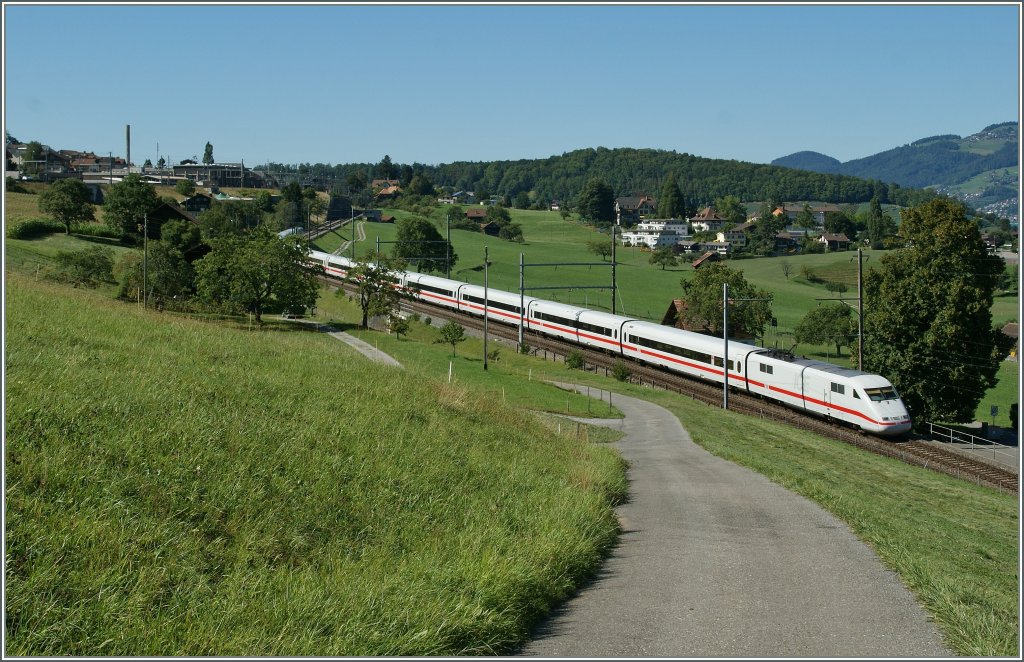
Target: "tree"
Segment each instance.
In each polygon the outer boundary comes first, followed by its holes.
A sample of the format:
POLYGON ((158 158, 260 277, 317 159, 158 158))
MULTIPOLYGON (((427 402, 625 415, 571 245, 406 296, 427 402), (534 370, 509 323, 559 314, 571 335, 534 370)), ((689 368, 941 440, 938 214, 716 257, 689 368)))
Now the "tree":
POLYGON ((375 169, 375 173, 379 179, 395 179, 397 174, 397 169, 392 162, 389 155, 385 155, 375 169))
MULTIPOLYGON (((400 291, 394 287, 399 282, 396 272, 404 270, 404 262, 399 259, 389 258, 382 254, 373 254, 368 257, 366 262, 360 262, 349 271, 349 280, 356 285, 361 313, 361 327, 367 329, 369 317, 388 316, 394 318, 400 301, 400 291)), ((345 295, 341 289, 336 292, 340 296, 345 295)))
POLYGON ((189 179, 184 179, 178 181, 175 185, 175 191, 179 194, 183 196, 189 197, 193 195, 196 189, 195 182, 189 179))
POLYGON ((444 239, 434 225, 427 218, 413 217, 400 220, 397 224, 396 239, 392 253, 394 257, 401 258, 409 262, 415 262, 417 269, 429 273, 435 271, 446 271, 446 255, 450 261, 450 267, 457 263, 457 256, 451 244, 444 239))
POLYGON ((663 271, 668 266, 676 266, 678 263, 678 259, 671 246, 663 246, 653 251, 648 261, 654 265, 660 265, 663 271))
POLYGON ((204 149, 204 154, 202 160, 203 164, 209 165, 214 163, 213 151, 213 147, 211 143, 207 142, 204 149))
MULTIPOLYGON (((141 235, 145 215, 151 212, 161 203, 154 188, 134 172, 124 177, 122 182, 113 185, 106 194, 104 202, 104 216, 106 223, 123 237, 141 235)), ((159 228, 157 224, 150 223, 149 228, 150 237, 158 236, 159 228)))
POLYGON ((38 207, 41 212, 49 215, 65 226, 65 234, 70 234, 70 229, 73 224, 94 219, 94 208, 90 202, 91 196, 88 188, 78 179, 60 179, 39 195, 38 207))
POLYGON ((587 249, 591 252, 602 257, 602 260, 606 260, 612 253, 612 241, 610 237, 600 236, 587 242, 587 249))
POLYGON ((147 158, 144 163, 143 166, 145 168, 151 168, 153 164, 152 163, 151 159, 147 158))
POLYGON ((350 192, 359 192, 366 188, 368 182, 365 174, 361 171, 357 171, 348 175, 346 179, 346 183, 349 188, 350 192))
POLYGON ((929 421, 970 422, 985 391, 996 384, 999 366, 1009 347, 1008 338, 992 325, 991 309, 994 291, 1005 266, 1000 258, 988 255, 976 222, 967 217, 965 205, 949 199, 938 198, 903 211, 899 236, 905 247, 883 256, 880 267, 867 273, 864 284, 865 307, 863 369, 885 376, 894 384, 913 418, 920 422, 929 421))
POLYGON ((884 213, 877 195, 871 199, 866 225, 867 235, 872 248, 882 248, 887 238, 895 235, 897 231, 896 224, 889 215, 884 213))
POLYGON ((160 157, 157 162, 157 166, 160 168, 164 168, 166 164, 166 161, 164 157, 160 157))
POLYGON ((738 225, 745 223, 747 219, 746 208, 742 203, 739 198, 733 195, 728 195, 715 201, 715 207, 721 216, 727 219, 727 223, 738 225))
POLYGON ((396 338, 400 339, 402 335, 408 333, 410 326, 408 320, 396 314, 392 314, 389 319, 389 329, 396 334, 396 338))
POLYGON ((676 178, 675 173, 670 173, 663 183, 658 202, 658 216, 665 219, 680 218, 685 216, 685 203, 676 178))
POLYGON ((530 207, 530 199, 528 191, 520 191, 513 197, 513 206, 518 209, 526 209, 530 207))
POLYGON ((785 277, 788 281, 792 271, 792 264, 787 260, 781 260, 780 266, 785 277))
POLYGON ((839 354, 842 346, 847 346, 856 335, 856 324, 850 307, 842 303, 838 303, 831 305, 818 307, 808 312, 795 328, 795 338, 798 343, 821 344, 834 343, 836 347, 836 353, 839 354))
POLYGON ((43 145, 37 141, 30 141, 26 146, 23 156, 21 172, 32 175, 39 175, 43 170, 43 166, 39 163, 45 160, 45 151, 43 145))
POLYGON ((453 321, 448 321, 440 328, 438 338, 434 343, 447 344, 451 344, 453 353, 452 356, 455 356, 456 345, 466 340, 465 329, 460 325, 453 321))
POLYGON ((282 240, 265 228, 257 228, 248 237, 224 236, 213 241, 211 252, 195 263, 199 295, 205 300, 253 312, 258 324, 262 324, 262 315, 269 305, 277 304, 287 311, 314 307, 319 289, 315 268, 306 263, 306 254, 300 243, 294 240, 282 240))
POLYGON ((415 174, 411 179, 408 185, 408 192, 414 195, 425 196, 432 196, 436 195, 436 191, 432 182, 425 175, 419 174, 415 174))
POLYGON ((601 180, 597 178, 590 178, 579 193, 576 208, 582 220, 600 226, 609 225, 615 220, 614 195, 612 188, 601 180))
POLYGON ((262 220, 262 214, 255 203, 246 201, 224 201, 222 202, 215 202, 211 208, 201 213, 198 219, 203 238, 208 241, 218 237, 229 235, 239 235, 259 225, 262 220))
POLYGON ((510 223, 501 227, 498 235, 501 240, 512 241, 520 243, 524 242, 524 237, 521 224, 517 223, 510 223))
POLYGON ((721 336, 723 319, 722 297, 723 283, 728 283, 730 299, 753 299, 731 304, 729 310, 729 327, 733 334, 744 333, 757 337, 763 336, 764 330, 771 318, 771 307, 773 295, 746 282, 742 271, 735 270, 722 263, 711 263, 703 266, 696 272, 691 280, 680 279, 686 305, 680 315, 688 328, 707 328, 712 334, 721 336))
POLYGON ((814 229, 817 225, 814 215, 809 204, 805 204, 802 210, 798 214, 796 218, 796 226, 807 229, 814 229))

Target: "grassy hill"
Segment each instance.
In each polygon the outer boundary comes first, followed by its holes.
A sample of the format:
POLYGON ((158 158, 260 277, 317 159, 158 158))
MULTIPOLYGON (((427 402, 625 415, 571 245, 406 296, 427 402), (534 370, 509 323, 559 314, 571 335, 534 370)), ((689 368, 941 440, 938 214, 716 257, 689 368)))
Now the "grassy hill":
POLYGON ((109 294, 49 285, 8 270, 6 294, 6 653, 16 655, 441 655, 493 653, 524 637, 528 625, 593 569, 617 534, 611 505, 624 491, 621 461, 609 448, 556 434, 527 413, 515 411, 491 397, 433 381, 417 371, 378 368, 324 334, 278 330, 257 333, 149 312, 110 300, 109 294))

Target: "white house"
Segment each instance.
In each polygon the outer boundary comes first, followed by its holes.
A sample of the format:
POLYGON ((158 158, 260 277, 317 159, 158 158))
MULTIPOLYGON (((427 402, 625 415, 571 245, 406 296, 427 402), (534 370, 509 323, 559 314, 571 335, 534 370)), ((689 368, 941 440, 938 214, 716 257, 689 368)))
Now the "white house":
POLYGON ((653 249, 665 246, 673 246, 691 237, 689 223, 684 219, 659 219, 642 221, 634 228, 621 234, 623 245, 636 246, 646 246, 653 249))

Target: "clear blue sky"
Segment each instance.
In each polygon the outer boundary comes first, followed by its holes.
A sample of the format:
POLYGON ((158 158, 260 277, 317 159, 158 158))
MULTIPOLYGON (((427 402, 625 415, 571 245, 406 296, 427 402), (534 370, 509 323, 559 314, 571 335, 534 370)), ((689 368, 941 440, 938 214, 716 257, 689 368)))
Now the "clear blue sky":
POLYGON ((202 154, 208 140, 218 161, 309 163, 378 162, 386 153, 398 164, 543 158, 590 146, 668 149, 708 157, 765 163, 796 151, 813 150, 847 161, 938 134, 970 135, 993 123, 1020 119, 1020 9, 1016 4, 964 5, 675 5, 419 6, 293 5, 47 6, 4 3, 4 127, 20 141, 38 140, 53 147, 125 155, 125 125, 131 124, 133 162, 165 156, 174 162, 202 154))

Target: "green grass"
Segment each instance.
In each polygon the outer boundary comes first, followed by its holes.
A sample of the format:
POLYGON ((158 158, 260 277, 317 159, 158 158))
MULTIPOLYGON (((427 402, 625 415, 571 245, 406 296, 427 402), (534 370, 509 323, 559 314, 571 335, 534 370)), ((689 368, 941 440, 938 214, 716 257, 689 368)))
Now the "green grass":
POLYGON ((990 412, 990 407, 994 405, 998 406, 998 413, 995 419, 995 425, 1006 428, 1011 427, 1010 410, 1010 405, 1019 402, 1019 394, 1018 390, 1020 373, 1020 365, 1018 361, 1005 360, 1001 363, 998 374, 998 382, 996 386, 988 391, 979 404, 975 414, 975 420, 990 423, 994 422, 990 412))
POLYGON ((503 652, 526 636, 529 626, 594 570, 618 532, 610 505, 624 496, 623 463, 611 448, 536 428, 532 416, 504 406, 488 394, 441 383, 413 366, 401 371, 370 364, 342 343, 293 325, 248 333, 241 324, 222 326, 150 312, 110 301, 104 293, 74 290, 8 273, 6 296, 6 652, 13 655, 242 655, 452 655, 503 652))

